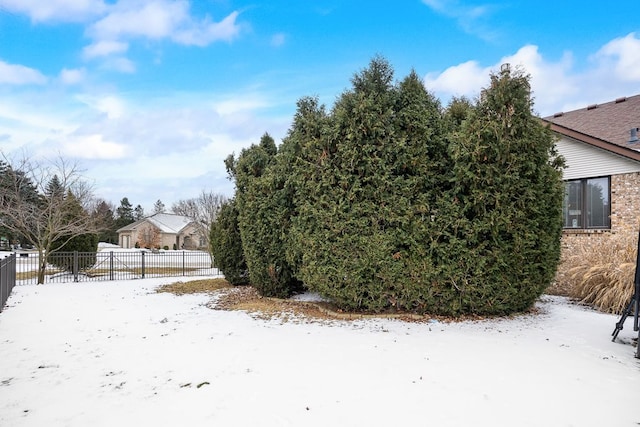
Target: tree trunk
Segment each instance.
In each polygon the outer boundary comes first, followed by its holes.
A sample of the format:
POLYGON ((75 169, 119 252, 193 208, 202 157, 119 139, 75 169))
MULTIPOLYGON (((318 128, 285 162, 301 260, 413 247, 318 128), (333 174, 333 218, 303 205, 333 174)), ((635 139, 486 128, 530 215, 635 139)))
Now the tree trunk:
POLYGON ((44 281, 47 263, 47 258, 44 251, 38 251, 39 257, 38 279, 37 285, 38 284, 44 284, 44 281))

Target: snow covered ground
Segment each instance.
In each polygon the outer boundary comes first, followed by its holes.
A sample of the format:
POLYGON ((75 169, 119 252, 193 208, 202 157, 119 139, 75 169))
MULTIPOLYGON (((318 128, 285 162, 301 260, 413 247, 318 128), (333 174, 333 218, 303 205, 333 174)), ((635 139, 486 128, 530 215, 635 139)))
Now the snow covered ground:
POLYGON ((204 306, 212 297, 205 295, 178 296, 153 292, 156 287, 176 280, 164 279, 17 286, 0 316, 0 426, 399 426, 637 426, 640 422, 640 363, 630 342, 634 335, 629 321, 619 337, 627 343, 611 343, 610 335, 618 318, 570 304, 566 299, 545 296, 538 305, 541 313, 500 320, 454 323, 407 323, 395 320, 328 321, 320 322, 261 320, 242 312, 215 311, 204 306))

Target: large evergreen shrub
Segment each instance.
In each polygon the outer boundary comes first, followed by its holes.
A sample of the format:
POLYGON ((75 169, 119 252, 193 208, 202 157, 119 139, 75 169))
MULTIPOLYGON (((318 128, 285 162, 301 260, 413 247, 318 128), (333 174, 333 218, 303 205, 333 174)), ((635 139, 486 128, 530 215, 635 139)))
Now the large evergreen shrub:
POLYGON ((434 201, 443 181, 445 150, 440 105, 425 89, 417 75, 413 73, 397 85, 393 84, 393 70, 385 60, 376 57, 369 67, 353 78, 353 89, 342 94, 329 116, 309 98, 300 104, 287 142, 298 144, 300 151, 295 177, 298 190, 296 202, 298 214, 294 219, 293 258, 299 260, 299 276, 307 287, 328 297, 344 308, 379 311, 391 308, 414 311, 426 310, 433 270, 428 254, 428 242, 433 226, 431 220, 434 201))
POLYGON ((239 229, 251 281, 264 296, 288 296, 303 285, 329 298, 344 309, 374 311, 392 310, 453 315, 468 314, 504 314, 528 308, 551 281, 559 260, 562 204, 561 160, 555 154, 553 134, 533 115, 528 77, 505 66, 474 105, 466 99, 455 99, 444 112, 415 73, 394 84, 392 67, 382 58, 374 58, 368 68, 353 76, 352 88, 342 94, 328 114, 315 98, 301 98, 290 130, 279 150, 268 134, 257 144, 226 160, 228 170, 235 179, 239 229))
POLYGON ((285 186, 287 172, 278 168, 276 159, 278 152, 274 140, 266 133, 261 139, 260 143, 242 151, 236 160, 232 155, 226 159, 227 168, 236 182, 236 201, 239 213, 238 220, 243 247, 251 284, 264 296, 279 297, 287 297, 301 289, 301 284, 296 278, 292 267, 286 259, 286 245, 288 228, 293 207, 292 200, 285 186))
POLYGON ((563 188, 561 178, 562 161, 555 152, 553 135, 532 113, 532 101, 528 76, 503 65, 501 72, 491 76, 491 85, 482 92, 478 103, 451 138, 451 154, 453 162, 453 187, 440 200, 435 222, 440 233, 433 251, 439 275, 432 288, 441 298, 441 304, 434 307, 434 311, 449 314, 475 313, 504 314, 526 309, 539 297, 554 277, 560 255, 561 215, 563 188))
POLYGON ((215 264, 222 272, 229 283, 233 285, 243 285, 249 283, 249 277, 247 265, 244 256, 238 221, 238 211, 236 207, 235 199, 231 199, 221 205, 220 210, 216 219, 211 225, 210 236, 210 248, 215 264))

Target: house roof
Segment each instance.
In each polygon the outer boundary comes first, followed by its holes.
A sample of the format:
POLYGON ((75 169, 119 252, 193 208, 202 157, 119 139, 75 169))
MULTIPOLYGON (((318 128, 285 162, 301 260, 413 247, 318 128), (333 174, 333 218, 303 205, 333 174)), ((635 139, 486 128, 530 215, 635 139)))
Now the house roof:
POLYGON ((558 133, 640 162, 640 141, 630 143, 630 130, 640 128, 640 95, 619 98, 613 101, 601 104, 593 104, 584 108, 572 111, 559 113, 543 118, 546 122, 550 123, 551 129, 558 133))
POLYGON ((163 213, 158 213, 145 218, 144 218, 117 230, 119 232, 127 231, 136 229, 141 223, 148 222, 152 224, 159 229, 162 233, 178 234, 188 225, 193 221, 186 216, 163 213))

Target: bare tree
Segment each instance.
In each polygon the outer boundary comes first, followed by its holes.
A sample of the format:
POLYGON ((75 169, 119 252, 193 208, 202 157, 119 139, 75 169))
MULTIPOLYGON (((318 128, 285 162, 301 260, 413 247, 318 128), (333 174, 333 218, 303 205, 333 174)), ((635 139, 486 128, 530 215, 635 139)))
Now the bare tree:
POLYGON ((153 249, 160 248, 161 240, 161 230, 152 224, 147 226, 143 226, 138 232, 138 238, 137 242, 139 247, 144 248, 153 249))
POLYGON ((0 225, 36 248, 39 258, 38 283, 43 284, 49 257, 76 236, 99 232, 100 228, 92 216, 87 213, 86 208, 90 206, 92 195, 91 189, 83 179, 78 165, 70 163, 62 158, 44 164, 40 164, 26 159, 14 164, 5 157, 1 162, 2 176, 0 183, 0 225), (78 202, 83 208, 83 214, 77 214, 78 202), (68 193, 74 197, 66 197, 68 193))
POLYGON ((171 210, 175 214, 182 215, 192 219, 199 233, 202 237, 207 248, 209 248, 209 232, 211 225, 216 219, 219 211, 222 205, 227 199, 224 195, 212 192, 208 192, 203 190, 200 195, 196 198, 181 200, 173 204, 171 210))

